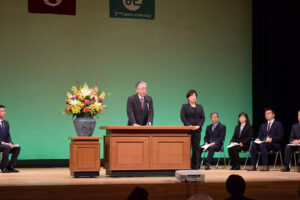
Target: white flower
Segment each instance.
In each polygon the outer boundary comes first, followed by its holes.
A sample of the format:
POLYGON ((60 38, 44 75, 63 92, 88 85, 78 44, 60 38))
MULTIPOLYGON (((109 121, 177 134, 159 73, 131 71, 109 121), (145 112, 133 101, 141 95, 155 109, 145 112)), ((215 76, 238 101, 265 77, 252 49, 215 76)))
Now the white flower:
POLYGON ((82 88, 84 89, 81 89, 81 92, 84 96, 85 97, 89 95, 90 95, 90 90, 86 88, 82 88))
POLYGON ((70 103, 72 105, 77 105, 78 104, 78 100, 74 99, 76 100, 71 100, 70 103))
POLYGON ((95 103, 96 106, 102 106, 102 103, 95 103))

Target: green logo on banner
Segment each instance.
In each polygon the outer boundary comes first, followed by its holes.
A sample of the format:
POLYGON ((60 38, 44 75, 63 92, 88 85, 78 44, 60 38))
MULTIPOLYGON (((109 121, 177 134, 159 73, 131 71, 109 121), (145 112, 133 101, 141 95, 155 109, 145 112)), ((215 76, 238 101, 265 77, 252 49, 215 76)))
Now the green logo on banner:
POLYGON ((154 19, 155 0, 110 0, 110 17, 115 18, 130 18, 149 19, 154 19))

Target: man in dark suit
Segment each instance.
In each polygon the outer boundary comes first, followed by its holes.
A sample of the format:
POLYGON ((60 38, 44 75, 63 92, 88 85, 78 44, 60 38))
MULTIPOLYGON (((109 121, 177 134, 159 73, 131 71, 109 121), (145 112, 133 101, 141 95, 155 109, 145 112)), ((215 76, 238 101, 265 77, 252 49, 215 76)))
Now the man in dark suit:
MULTIPOLYGON (((294 145, 299 145, 300 143, 300 109, 298 112, 298 123, 295 123, 292 127, 289 142, 294 145)), ((281 170, 284 172, 290 171, 290 167, 289 166, 291 159, 291 155, 296 151, 300 151, 300 146, 294 146, 286 145, 285 154, 285 167, 281 170)), ((300 164, 300 155, 298 158, 298 164, 300 164)), ((300 167, 299 165, 298 172, 300 172, 300 167)))
POLYGON ((147 95, 146 96, 147 89, 147 85, 144 81, 139 81, 136 85, 136 92, 138 93, 129 97, 128 96, 127 107, 128 125, 137 126, 147 125, 150 126, 153 124, 153 112, 154 114, 153 107, 153 102, 151 97, 147 95))
POLYGON ((261 125, 258 136, 257 137, 251 148, 251 158, 250 162, 251 164, 251 168, 247 170, 250 171, 256 171, 257 152, 260 151, 261 153, 263 168, 261 171, 269 171, 268 152, 271 151, 276 151, 280 150, 281 146, 281 142, 283 137, 283 127, 281 123, 279 121, 275 120, 275 113, 273 109, 268 108, 266 109, 265 110, 265 117, 267 121, 261 125))
POLYGON ((9 123, 5 120, 4 119, 6 115, 6 113, 5 106, 1 105, 0 106, 0 152, 2 152, 1 170, 3 173, 18 172, 15 168, 18 156, 20 152, 20 147, 16 145, 13 145, 13 143, 11 139, 9 127, 9 123), (9 156, 10 152, 12 154, 11 158, 9 161, 9 156))
POLYGON ((200 150, 200 159, 202 152, 206 149, 202 148, 206 145, 209 146, 206 150, 207 152, 208 150, 208 156, 206 157, 206 161, 205 170, 209 170, 210 168, 210 163, 216 151, 220 151, 223 145, 224 140, 225 138, 226 130, 226 126, 220 123, 219 120, 219 116, 217 112, 213 112, 210 116, 212 123, 212 124, 207 126, 205 135, 204 139, 205 145, 203 145, 200 150))

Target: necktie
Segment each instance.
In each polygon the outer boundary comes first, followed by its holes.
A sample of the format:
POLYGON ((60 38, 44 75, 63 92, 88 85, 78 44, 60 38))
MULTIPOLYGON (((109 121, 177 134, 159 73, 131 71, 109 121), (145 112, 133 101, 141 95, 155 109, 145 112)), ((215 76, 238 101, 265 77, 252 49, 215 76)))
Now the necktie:
POLYGON ((268 122, 267 129, 267 134, 264 140, 266 140, 268 138, 271 125, 271 122, 268 122))
POLYGON ((4 138, 5 138, 5 132, 4 121, 1 121, 1 126, 4 138))
POLYGON ((213 133, 215 130, 216 126, 217 125, 213 124, 212 131, 213 133))
POLYGON ((141 107, 143 111, 144 105, 144 99, 142 98, 140 99, 141 103, 141 107))
POLYGON ((267 135, 269 135, 270 128, 271 126, 271 122, 269 122, 267 128, 267 135))

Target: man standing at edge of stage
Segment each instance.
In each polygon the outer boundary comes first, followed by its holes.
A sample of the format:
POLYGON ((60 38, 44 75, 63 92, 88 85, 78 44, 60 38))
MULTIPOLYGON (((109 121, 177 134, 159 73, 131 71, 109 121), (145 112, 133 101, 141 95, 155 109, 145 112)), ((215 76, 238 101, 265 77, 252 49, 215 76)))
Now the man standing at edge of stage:
POLYGON ((6 111, 5 106, 1 105, 0 106, 0 152, 4 153, 2 154, 1 169, 2 173, 8 173, 12 172, 14 173, 19 172, 19 171, 15 169, 16 164, 18 156, 20 152, 20 146, 16 145, 13 145, 13 143, 11 139, 9 127, 9 123, 5 120, 4 119, 6 115, 6 111), (9 161, 9 156, 10 152, 12 154, 11 158, 9 161))
POLYGON ((146 95, 147 91, 147 83, 142 81, 138 81, 136 85, 136 90, 137 94, 128 97, 127 104, 127 115, 129 120, 128 121, 128 125, 133 126, 141 126, 145 125, 149 126, 153 125, 153 113, 154 115, 152 97, 146 95))
MULTIPOLYGON (((292 154, 296 152, 296 151, 300 151, 300 146, 296 146, 299 145, 300 145, 300 110, 298 110, 298 122, 293 125, 291 129, 291 132, 289 142, 290 145, 286 145, 285 152, 285 167, 280 171, 285 172, 291 171, 290 170, 290 165, 292 154), (296 145, 294 146, 289 146, 291 145, 296 145)), ((299 165, 297 172, 300 172, 300 156, 299 154, 297 162, 299 165)), ((296 163, 296 160, 295 161, 296 163)))

